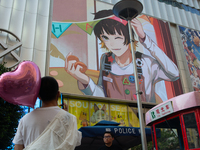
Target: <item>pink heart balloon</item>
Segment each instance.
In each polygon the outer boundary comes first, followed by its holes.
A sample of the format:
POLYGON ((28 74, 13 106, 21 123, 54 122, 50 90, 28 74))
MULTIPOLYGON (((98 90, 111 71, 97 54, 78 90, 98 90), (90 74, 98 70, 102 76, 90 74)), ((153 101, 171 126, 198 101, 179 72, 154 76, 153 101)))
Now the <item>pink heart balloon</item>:
POLYGON ((4 73, 0 76, 0 97, 4 99, 6 101, 13 104, 17 105, 21 105, 31 107, 33 108, 37 99, 37 97, 39 93, 41 81, 41 76, 40 71, 37 65, 34 63, 30 61, 23 61, 25 62, 21 62, 17 68, 13 71, 4 73))

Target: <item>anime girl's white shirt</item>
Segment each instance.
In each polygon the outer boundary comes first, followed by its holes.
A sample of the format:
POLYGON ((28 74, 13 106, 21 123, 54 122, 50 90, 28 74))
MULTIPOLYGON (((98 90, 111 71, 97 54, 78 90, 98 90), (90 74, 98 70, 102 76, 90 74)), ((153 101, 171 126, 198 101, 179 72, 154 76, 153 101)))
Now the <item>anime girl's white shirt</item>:
MULTIPOLYGON (((174 81, 178 79, 179 77, 179 72, 177 67, 173 62, 173 61, 169 59, 167 55, 158 47, 156 43, 152 41, 150 37, 146 35, 145 41, 141 44, 150 52, 151 56, 143 54, 142 55, 141 59, 143 63, 142 68, 145 79, 144 81, 145 85, 146 101, 149 102, 155 102, 155 87, 154 89, 155 83, 156 83, 163 80, 170 81, 174 81)), ((102 85, 97 85, 93 82, 91 78, 88 85, 85 89, 81 90, 85 95, 90 95, 94 96, 105 97, 104 91, 102 85)), ((115 68, 111 70, 111 73, 118 75, 133 74, 134 72, 132 68, 133 68, 133 64, 131 62, 128 66, 124 67, 119 67, 116 63, 112 63, 110 68, 115 68)), ((99 77, 100 78, 102 78, 101 73, 99 77)), ((112 82, 112 79, 110 79, 110 82, 112 82)))

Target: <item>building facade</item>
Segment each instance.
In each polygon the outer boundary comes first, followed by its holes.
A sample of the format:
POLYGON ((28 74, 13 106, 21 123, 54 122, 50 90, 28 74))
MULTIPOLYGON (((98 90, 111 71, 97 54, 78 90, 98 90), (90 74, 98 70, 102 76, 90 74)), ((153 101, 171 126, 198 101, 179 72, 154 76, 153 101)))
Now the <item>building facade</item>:
MULTIPOLYGON (((128 38, 127 22, 114 17, 112 13, 112 8, 119 0, 55 0, 0 0, 0 16, 1 20, 0 25, 0 42, 1 47, 0 60, 2 62, 7 62, 7 67, 17 66, 20 61, 29 60, 34 62, 39 66, 42 76, 49 75, 57 79, 62 94, 58 104, 67 104, 69 112, 77 116, 78 123, 78 127, 93 125, 102 120, 110 120, 118 122, 122 125, 129 126, 139 127, 137 108, 137 98, 135 88, 135 81, 132 62, 128 38), (6 55, 1 55, 8 48, 20 42, 23 44, 14 49, 6 55)), ((157 104, 167 100, 175 96, 195 90, 198 91, 200 87, 199 75, 200 45, 200 11, 199 9, 200 1, 196 0, 139 0, 143 5, 143 12, 133 21, 132 28, 134 33, 137 68, 139 77, 140 89, 143 93, 141 95, 143 106, 143 113, 157 104)))

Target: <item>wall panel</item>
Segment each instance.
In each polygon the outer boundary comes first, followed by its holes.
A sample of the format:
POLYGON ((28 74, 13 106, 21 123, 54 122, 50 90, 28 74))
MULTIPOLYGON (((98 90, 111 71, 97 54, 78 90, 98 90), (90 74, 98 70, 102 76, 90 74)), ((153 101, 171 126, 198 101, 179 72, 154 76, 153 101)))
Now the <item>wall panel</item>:
MULTIPOLYGON (((184 10, 177 7, 175 7, 169 4, 167 4, 164 2, 160 2, 157 0, 139 0, 143 5, 143 9, 142 14, 144 14, 155 17, 159 19, 165 20, 175 24, 180 24, 180 25, 195 29, 200 29, 199 21, 198 19, 198 23, 195 19, 196 18, 193 13, 184 10), (178 12, 179 10, 179 14, 178 12)), ((196 0, 176 0, 179 4, 183 4, 189 7, 198 9, 200 8, 199 5, 200 1, 196 0)), ((114 4, 119 1, 112 0, 110 3, 114 5, 114 4)), ((109 0, 100 0, 105 2, 109 3, 109 0)))

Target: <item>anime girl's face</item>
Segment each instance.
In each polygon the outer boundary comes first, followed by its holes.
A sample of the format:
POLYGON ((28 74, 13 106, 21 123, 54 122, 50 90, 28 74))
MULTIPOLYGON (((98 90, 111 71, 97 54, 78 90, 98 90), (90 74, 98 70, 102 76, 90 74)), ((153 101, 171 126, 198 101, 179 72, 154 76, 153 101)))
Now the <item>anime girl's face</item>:
POLYGON ((124 36, 117 33, 117 32, 116 30, 114 35, 108 34, 104 31, 104 33, 100 35, 101 38, 107 48, 117 56, 118 56, 118 57, 122 55, 129 49, 129 45, 124 44, 125 38, 124 36))

